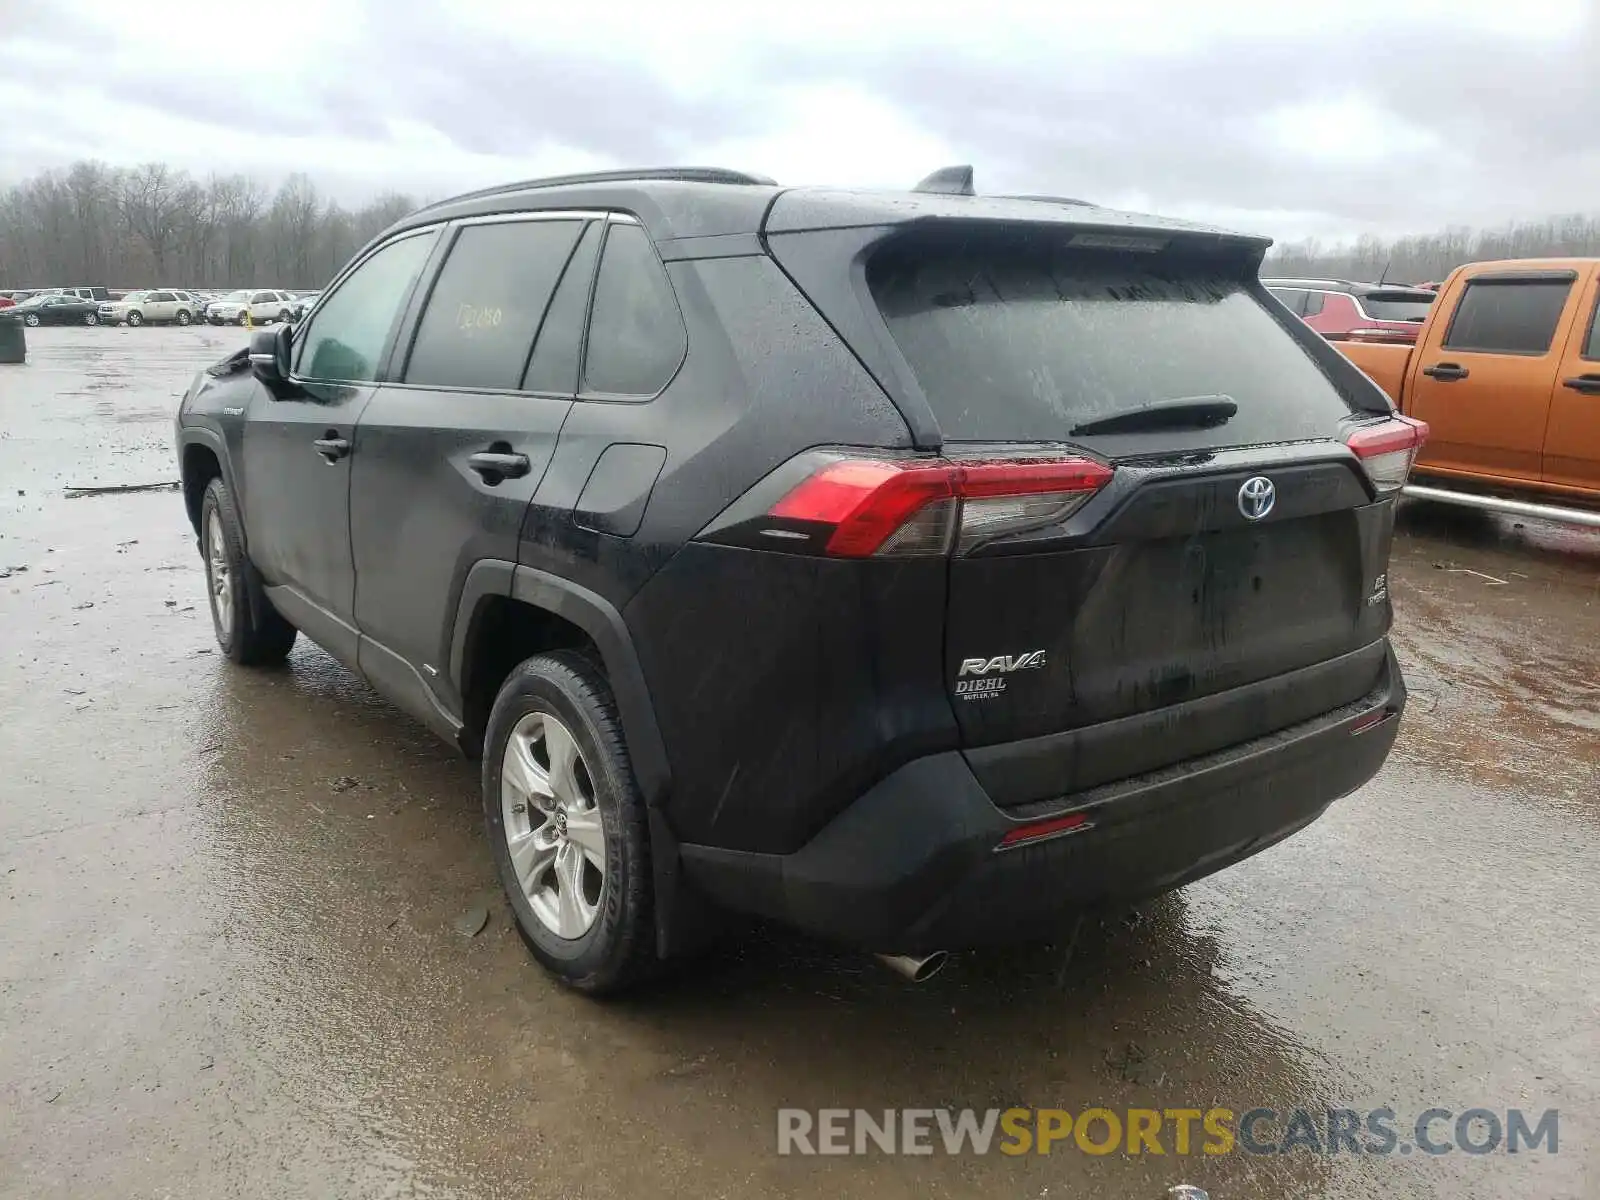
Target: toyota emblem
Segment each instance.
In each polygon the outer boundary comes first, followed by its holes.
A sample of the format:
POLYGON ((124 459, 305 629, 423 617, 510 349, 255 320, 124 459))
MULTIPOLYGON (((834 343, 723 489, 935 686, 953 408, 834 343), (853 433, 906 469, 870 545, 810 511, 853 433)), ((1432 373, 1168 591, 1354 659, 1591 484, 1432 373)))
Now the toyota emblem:
POLYGON ((1250 520, 1260 520, 1270 513, 1275 503, 1275 486, 1269 478, 1257 476, 1244 481, 1239 490, 1237 500, 1239 509, 1243 516, 1250 520))

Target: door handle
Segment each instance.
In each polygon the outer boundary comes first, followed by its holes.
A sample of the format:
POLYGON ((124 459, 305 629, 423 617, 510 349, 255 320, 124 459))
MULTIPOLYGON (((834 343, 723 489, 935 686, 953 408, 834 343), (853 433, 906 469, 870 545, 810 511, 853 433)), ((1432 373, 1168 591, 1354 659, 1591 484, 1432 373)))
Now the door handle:
POLYGON ((1600 395, 1600 374, 1591 373, 1565 379, 1562 382, 1564 387, 1585 394, 1600 395))
POLYGON ((1452 382, 1467 378, 1469 374, 1468 370, 1456 363, 1442 362, 1424 369, 1424 374, 1442 382, 1452 382))
POLYGON ((325 437, 313 441, 312 445, 315 452, 331 465, 349 454, 351 450, 351 443, 346 439, 337 435, 335 431, 330 430, 325 437))
POLYGON ((508 451, 489 450, 474 453, 467 459, 467 465, 492 485, 506 478, 517 478, 527 475, 531 469, 531 462, 527 455, 508 451))

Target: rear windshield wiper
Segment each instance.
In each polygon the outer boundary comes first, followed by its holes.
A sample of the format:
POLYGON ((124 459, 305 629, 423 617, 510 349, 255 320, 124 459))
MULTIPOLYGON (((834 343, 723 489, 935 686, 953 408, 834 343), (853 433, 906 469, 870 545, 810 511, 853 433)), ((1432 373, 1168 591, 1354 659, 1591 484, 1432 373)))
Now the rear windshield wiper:
POLYGON ((1069 435, 1097 433, 1133 432, 1177 428, 1205 428, 1226 423, 1238 412, 1238 403, 1226 395, 1205 395, 1158 401, 1081 422, 1071 428, 1069 435))

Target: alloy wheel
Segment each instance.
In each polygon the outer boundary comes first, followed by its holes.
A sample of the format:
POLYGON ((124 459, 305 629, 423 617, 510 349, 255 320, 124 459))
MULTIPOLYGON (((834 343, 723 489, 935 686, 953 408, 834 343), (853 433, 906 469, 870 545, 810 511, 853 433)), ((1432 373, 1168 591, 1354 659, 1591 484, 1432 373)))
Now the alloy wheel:
POLYGON ((605 880, 606 842, 593 777, 572 732, 553 714, 535 711, 522 717, 510 733, 501 768, 501 803, 504 833, 516 877, 533 915, 555 936, 569 941, 584 936, 597 920, 605 880))
POLYGON ((234 580, 229 564, 220 514, 213 508, 206 523, 205 558, 209 597, 213 617, 221 640, 226 641, 231 634, 233 615, 232 605, 234 580))

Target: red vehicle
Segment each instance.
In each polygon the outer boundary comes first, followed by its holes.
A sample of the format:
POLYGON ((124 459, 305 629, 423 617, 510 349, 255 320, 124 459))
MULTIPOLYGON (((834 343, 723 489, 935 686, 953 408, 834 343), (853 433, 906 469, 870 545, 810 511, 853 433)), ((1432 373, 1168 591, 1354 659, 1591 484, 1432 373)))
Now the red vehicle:
POLYGON ((1293 312, 1329 340, 1414 344, 1437 294, 1425 288, 1331 280, 1301 279, 1262 279, 1271 292, 1293 312))

